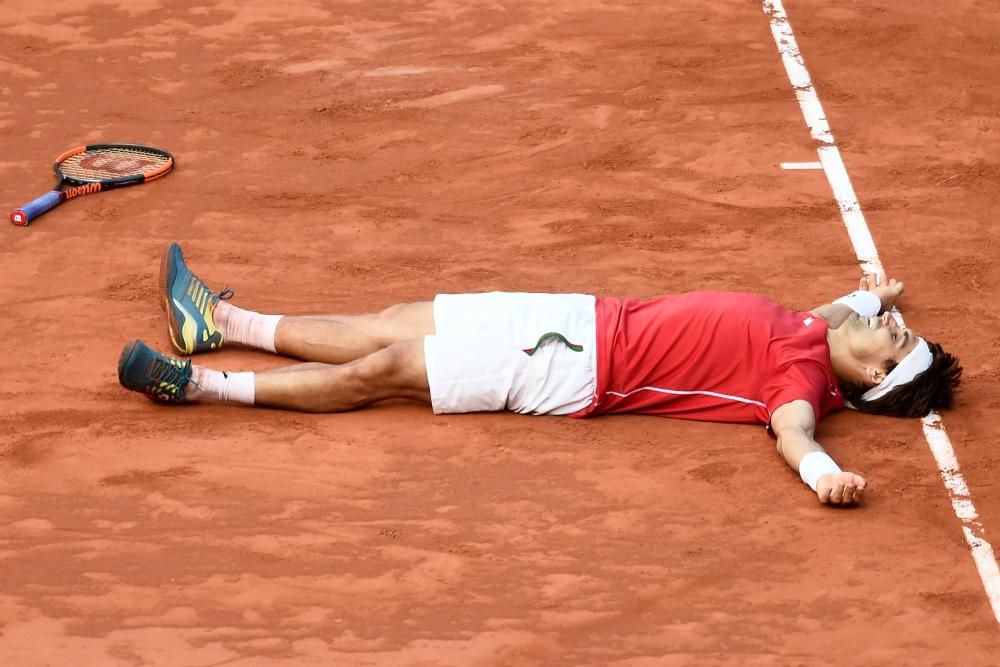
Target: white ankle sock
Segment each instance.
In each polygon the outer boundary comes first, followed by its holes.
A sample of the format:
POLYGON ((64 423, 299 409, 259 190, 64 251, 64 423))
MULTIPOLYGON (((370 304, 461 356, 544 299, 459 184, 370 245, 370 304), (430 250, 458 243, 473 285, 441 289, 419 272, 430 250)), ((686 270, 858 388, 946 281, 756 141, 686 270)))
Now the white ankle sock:
POLYGON ((255 396, 255 372, 232 372, 218 371, 198 366, 192 366, 192 378, 184 397, 189 401, 204 400, 211 400, 254 404, 255 396))
POLYGON ((276 331, 282 315, 268 315, 242 309, 222 301, 217 304, 214 315, 217 324, 222 325, 224 340, 272 352, 276 351, 275 341, 276 331))

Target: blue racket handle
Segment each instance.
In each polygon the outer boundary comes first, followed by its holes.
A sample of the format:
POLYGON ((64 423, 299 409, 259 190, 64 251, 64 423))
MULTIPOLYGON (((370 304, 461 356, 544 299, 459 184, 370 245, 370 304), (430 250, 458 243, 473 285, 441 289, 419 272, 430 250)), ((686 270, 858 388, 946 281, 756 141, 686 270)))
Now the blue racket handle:
POLYGON ((57 190, 46 193, 20 208, 13 211, 10 216, 10 219, 13 224, 21 226, 26 226, 33 220, 61 203, 63 199, 63 192, 57 190))

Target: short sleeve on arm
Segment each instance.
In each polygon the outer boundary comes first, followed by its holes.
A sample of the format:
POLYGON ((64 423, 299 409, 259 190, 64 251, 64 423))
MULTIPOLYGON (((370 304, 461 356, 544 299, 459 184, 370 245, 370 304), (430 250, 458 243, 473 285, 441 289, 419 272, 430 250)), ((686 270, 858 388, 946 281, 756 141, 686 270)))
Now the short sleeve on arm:
POLYGON ((823 370, 812 362, 797 362, 783 368, 766 381, 762 388, 761 395, 767 411, 767 423, 776 410, 783 405, 796 400, 805 400, 812 406, 816 419, 820 419, 826 413, 822 410, 824 394, 828 391, 829 382, 823 370))

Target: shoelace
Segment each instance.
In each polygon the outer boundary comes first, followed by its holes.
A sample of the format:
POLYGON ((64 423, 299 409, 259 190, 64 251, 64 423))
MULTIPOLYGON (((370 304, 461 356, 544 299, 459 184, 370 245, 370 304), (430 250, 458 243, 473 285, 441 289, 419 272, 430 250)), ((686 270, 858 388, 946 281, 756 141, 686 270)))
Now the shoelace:
POLYGON ((228 300, 234 297, 234 291, 227 286, 225 286, 217 295, 220 300, 228 300))
POLYGON ((149 376, 159 382, 165 382, 174 385, 180 391, 189 379, 186 375, 186 372, 190 366, 190 360, 184 365, 179 367, 163 358, 154 355, 147 369, 149 376))

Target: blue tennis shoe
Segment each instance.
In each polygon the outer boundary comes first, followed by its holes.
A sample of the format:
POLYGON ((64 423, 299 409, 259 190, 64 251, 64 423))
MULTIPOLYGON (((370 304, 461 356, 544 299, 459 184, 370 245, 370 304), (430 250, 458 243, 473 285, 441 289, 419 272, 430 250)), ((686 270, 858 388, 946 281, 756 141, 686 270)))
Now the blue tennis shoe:
POLYGON ((154 400, 173 403, 183 402, 186 388, 191 380, 192 372, 190 360, 184 361, 169 356, 152 349, 140 340, 134 340, 127 343, 121 354, 118 367, 118 374, 121 385, 127 389, 144 394, 154 400))
POLYGON ((169 334, 173 346, 178 352, 187 355, 219 349, 224 343, 223 332, 216 327, 213 317, 214 310, 219 301, 232 296, 232 291, 226 289, 219 295, 209 290, 199 278, 186 266, 180 246, 173 242, 166 250, 161 261, 160 284, 162 299, 161 303, 167 315, 169 334))

